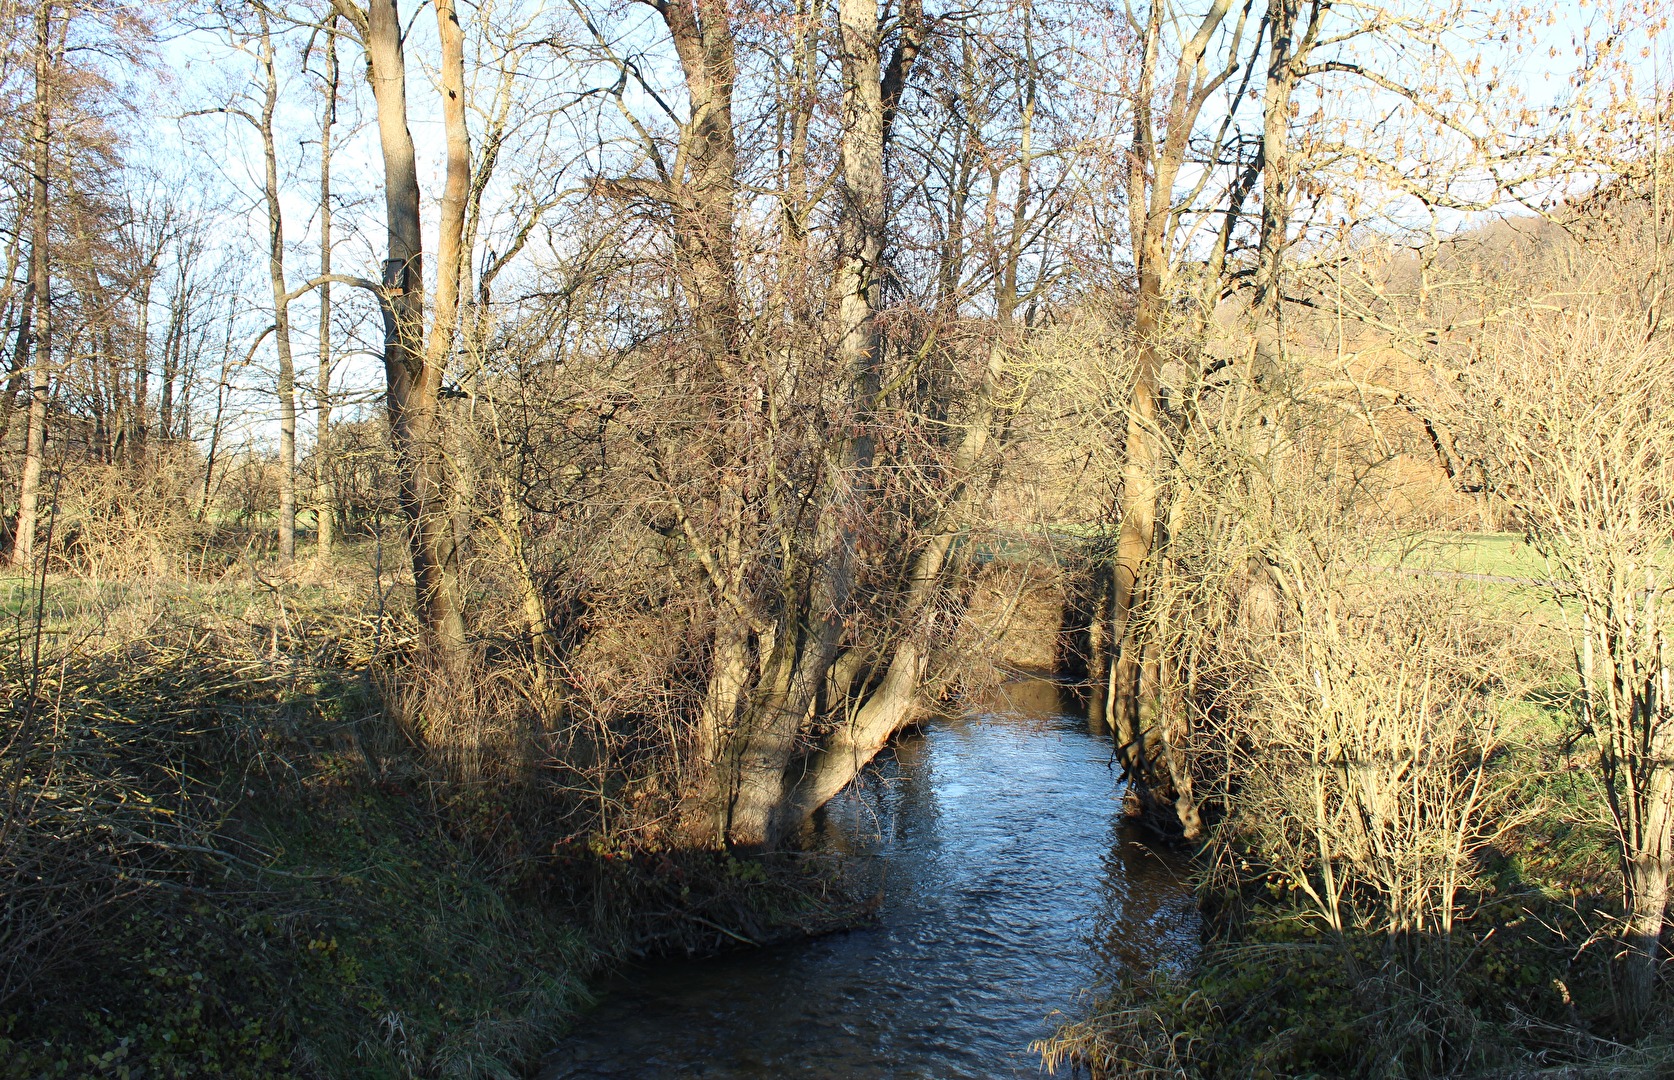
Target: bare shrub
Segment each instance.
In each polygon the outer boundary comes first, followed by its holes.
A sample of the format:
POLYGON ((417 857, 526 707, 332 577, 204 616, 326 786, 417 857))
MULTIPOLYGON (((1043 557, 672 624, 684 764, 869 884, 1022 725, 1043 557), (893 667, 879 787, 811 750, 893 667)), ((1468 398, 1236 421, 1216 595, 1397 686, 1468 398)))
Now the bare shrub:
POLYGON ((242 524, 256 522, 277 511, 279 498, 279 470, 275 456, 248 451, 222 473, 215 501, 222 513, 242 524))
POLYGON ((10 639, 0 657, 0 763, 0 895, 0 1004, 64 973, 96 945, 106 920, 121 915, 139 898, 181 890, 211 865, 260 856, 224 850, 218 833, 228 802, 205 778, 216 773, 210 761, 228 746, 225 734, 239 731, 247 703, 270 697, 291 678, 282 667, 255 668, 234 638, 186 632, 112 646, 45 656, 10 639))
POLYGON ((1566 266, 1580 269, 1569 302, 1562 306, 1528 304, 1491 330, 1479 358, 1464 372, 1462 410, 1497 497, 1510 509, 1549 568, 1547 585, 1572 648, 1579 724, 1595 745, 1597 765, 1618 841, 1627 948, 1619 988, 1624 1019, 1638 1024, 1651 1009, 1674 862, 1674 709, 1669 671, 1671 620, 1668 596, 1674 577, 1674 391, 1669 386, 1670 340, 1637 301, 1621 267, 1636 257, 1631 233, 1609 251, 1574 251, 1566 266))
POLYGON ((188 454, 170 447, 167 458, 146 469, 82 462, 66 470, 57 497, 55 530, 60 539, 53 544, 61 567, 95 580, 180 577, 188 573, 193 554, 207 539, 207 529, 196 520, 194 498, 196 484, 185 467, 188 454))
POLYGON ((1513 669, 1506 637, 1470 617, 1467 598, 1436 588, 1406 588, 1337 566, 1292 559, 1280 567, 1286 612, 1269 650, 1251 658, 1250 673, 1227 712, 1227 723, 1243 732, 1239 801, 1223 838, 1252 853, 1334 934, 1373 933, 1404 939, 1453 933, 1462 896, 1477 883, 1480 853, 1520 819, 1515 776, 1498 765, 1517 729, 1516 715, 1507 704, 1502 672, 1513 669))
POLYGON ((485 663, 480 654, 444 663, 422 653, 404 663, 388 665, 380 670, 381 691, 391 720, 438 769, 438 778, 456 786, 471 787, 498 782, 514 789, 525 784, 539 754, 539 735, 552 704, 522 677, 527 674, 514 665, 485 663))

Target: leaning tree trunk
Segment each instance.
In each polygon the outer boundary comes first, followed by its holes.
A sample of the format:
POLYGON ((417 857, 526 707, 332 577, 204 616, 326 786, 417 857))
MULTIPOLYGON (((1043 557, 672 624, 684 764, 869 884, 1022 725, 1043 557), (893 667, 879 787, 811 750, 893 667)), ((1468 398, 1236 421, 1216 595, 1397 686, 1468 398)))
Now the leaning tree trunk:
MULTIPOLYGON (((850 436, 829 479, 807 581, 796 592, 798 620, 780 626, 773 660, 765 666, 760 690, 750 705, 736 761, 737 788, 730 812, 729 835, 735 845, 774 847, 801 821, 812 793, 799 791, 799 778, 790 776, 802 731, 837 663, 854 587, 860 524, 872 509, 872 468, 875 451, 872 411, 878 398, 881 343, 878 321, 887 234, 886 146, 893 114, 923 40, 922 6, 910 0, 902 8, 900 37, 887 68, 882 64, 883 27, 877 0, 840 0, 838 11, 843 91, 843 125, 840 146, 842 204, 836 274, 837 358, 849 381, 850 436)), ((852 744, 834 748, 824 784, 875 741, 874 730, 897 725, 907 706, 885 706, 882 699, 860 728, 840 726, 836 739, 852 744)), ((887 687, 890 701, 911 701, 923 662, 908 645, 897 657, 900 663, 887 687)), ((925 553, 936 562, 929 576, 934 581, 945 553, 925 553)))
POLYGON ((943 576, 955 540, 979 491, 976 475, 990 445, 1000 412, 998 397, 1006 362, 1006 348, 997 341, 991 348, 973 413, 967 418, 949 470, 950 486, 940 511, 931 522, 929 541, 910 565, 900 617, 902 633, 882 680, 851 719, 839 725, 811 757, 786 798, 780 830, 789 831, 838 794, 913 716, 929 655, 920 626, 944 584, 943 576))
POLYGON ((857 532, 853 519, 862 513, 874 447, 868 412, 877 390, 880 349, 876 313, 886 227, 881 32, 877 0, 840 0, 838 16, 843 85, 839 246, 836 276, 838 361, 849 379, 852 435, 828 484, 826 511, 820 518, 808 580, 793 593, 795 621, 782 626, 756 695, 740 725, 740 737, 729 762, 734 778, 727 832, 731 844, 744 847, 775 847, 785 830, 786 775, 797 749, 799 734, 839 653, 843 623, 852 593, 857 532))

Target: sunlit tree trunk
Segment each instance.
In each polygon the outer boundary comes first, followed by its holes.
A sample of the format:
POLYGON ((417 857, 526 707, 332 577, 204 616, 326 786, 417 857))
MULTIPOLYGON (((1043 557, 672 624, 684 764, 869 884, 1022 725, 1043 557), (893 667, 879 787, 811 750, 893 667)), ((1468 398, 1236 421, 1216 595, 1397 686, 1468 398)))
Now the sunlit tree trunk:
POLYGON ((976 472, 989 448, 1000 412, 999 395, 1006 364, 1006 344, 997 341, 990 347, 987 364, 971 415, 964 419, 960 441, 949 466, 950 484, 939 512, 929 524, 929 539, 911 564, 898 619, 902 636, 891 654, 882 682, 871 692, 853 718, 838 725, 811 758, 790 791, 783 814, 785 828, 793 827, 839 793, 913 716, 929 656, 922 625, 925 614, 945 584, 943 577, 955 540, 979 491, 976 472))
POLYGON ((734 843, 746 846, 774 845, 789 823, 782 811, 787 770, 796 747, 798 733, 837 658, 844 619, 852 594, 857 530, 852 518, 863 515, 874 449, 870 410, 878 389, 879 341, 875 315, 880 292, 887 209, 884 168, 884 110, 881 61, 882 33, 877 0, 840 0, 838 9, 842 88, 841 181, 836 280, 837 358, 848 387, 850 435, 833 475, 815 540, 811 571, 802 600, 800 624, 783 627, 752 710, 745 743, 738 750, 736 790, 731 808, 729 834, 734 843))
MULTIPOLYGON (((1261 226, 1258 243, 1256 284, 1252 304, 1257 374, 1270 377, 1280 364, 1282 303, 1281 274, 1289 224, 1292 177, 1290 157, 1290 109, 1296 83, 1297 46, 1296 25, 1301 0, 1277 0, 1269 5, 1269 55, 1263 100, 1261 226)), ((1318 27, 1317 16, 1311 26, 1318 27)))
MULTIPOLYGON (((143 466, 146 456, 146 445, 149 432, 149 405, 150 311, 156 268, 156 256, 144 270, 138 298, 138 323, 136 331, 136 347, 133 362, 133 404, 132 431, 130 439, 130 463, 143 466)), ((157 252, 162 252, 160 243, 157 252)))
MULTIPOLYGON (((321 561, 330 556, 334 541, 337 501, 331 439, 332 405, 331 381, 333 368, 331 319, 332 315, 331 282, 325 281, 319 289, 318 366, 316 384, 316 427, 315 454, 317 465, 316 548, 321 561)), ((337 42, 336 19, 333 15, 327 28, 325 95, 321 126, 321 150, 319 188, 320 244, 320 276, 327 279, 332 273, 333 230, 331 192, 333 139, 340 75, 337 42)))
MULTIPOLYGON (((1163 711, 1163 677, 1172 667, 1149 616, 1167 597, 1155 592, 1164 557, 1167 486, 1178 419, 1164 412, 1160 394, 1160 372, 1170 356, 1172 263, 1181 240, 1182 218, 1175 205, 1188 152, 1200 140, 1218 158, 1225 135, 1203 139, 1198 127, 1205 104, 1240 67, 1243 33, 1252 5, 1246 4, 1229 27, 1230 0, 1214 0, 1196 16, 1182 21, 1164 5, 1153 4, 1142 27, 1140 67, 1133 96, 1134 136, 1128 162, 1128 208, 1131 245, 1136 268, 1132 338, 1134 374, 1127 410, 1116 541, 1096 607, 1099 620, 1089 638, 1104 650, 1090 665, 1093 719, 1111 724, 1125 775, 1146 804, 1160 798, 1193 839, 1202 827, 1189 792, 1189 769, 1163 711), (1164 69, 1164 35, 1177 27, 1191 31, 1164 69), (1206 63, 1211 46, 1224 53, 1220 63, 1206 63)), ((1230 186, 1233 209, 1224 215, 1228 231, 1249 180, 1230 186)), ((1205 285, 1210 305, 1220 297, 1220 282, 1205 285)), ((1211 266, 1220 273, 1225 263, 1212 255, 1211 266)))
POLYGON ((1654 740, 1645 771, 1647 780, 1636 836, 1629 836, 1624 870, 1629 924, 1623 988, 1627 1015, 1641 1024, 1651 1013, 1655 998, 1655 987, 1662 960, 1661 940, 1671 896, 1670 881, 1674 863, 1674 763, 1674 724, 1662 723, 1654 740))
POLYGON ((459 565, 450 512, 449 483, 441 436, 440 394, 444 367, 455 341, 463 223, 471 163, 464 112, 463 35, 452 2, 442 0, 434 5, 442 45, 440 73, 447 162, 440 216, 436 305, 428 341, 424 332, 424 284, 419 187, 414 145, 407 121, 405 54, 396 0, 374 0, 363 9, 346 0, 337 0, 336 9, 357 31, 364 46, 376 109, 385 178, 388 255, 384 268, 385 370, 392 440, 400 465, 400 499, 408 525, 418 610, 431 644, 443 655, 457 654, 465 642, 465 626, 459 593, 459 565))
POLYGON ((1133 330, 1135 357, 1134 382, 1128 404, 1118 532, 1111 584, 1107 638, 1116 648, 1105 662, 1105 710, 1121 748, 1121 756, 1130 773, 1142 767, 1144 753, 1140 701, 1141 652, 1135 610, 1140 607, 1156 537, 1160 474, 1167 462, 1158 406, 1159 373, 1163 359, 1167 298, 1165 289, 1176 222, 1174 214, 1175 185, 1207 94, 1200 66, 1212 38, 1229 12, 1230 0, 1214 0, 1176 62, 1161 138, 1153 125, 1150 101, 1156 89, 1166 12, 1154 6, 1146 25, 1136 104, 1135 136, 1130 158, 1129 212, 1137 277, 1133 330))
POLYGON ((278 362, 277 392, 280 425, 279 452, 279 558, 286 563, 294 561, 297 502, 296 479, 296 441, 297 421, 288 291, 285 278, 283 221, 273 120, 278 102, 278 82, 273 43, 266 9, 259 9, 259 57, 265 80, 259 128, 263 144, 265 171, 265 192, 268 232, 268 272, 274 307, 275 344, 278 362))
POLYGON ((32 331, 34 340, 34 363, 29 375, 29 401, 24 458, 20 479, 19 508, 11 555, 12 565, 25 566, 33 564, 39 507, 39 487, 45 449, 51 354, 51 293, 49 182, 51 163, 50 91, 52 67, 52 16, 55 5, 45 1, 37 8, 34 66, 34 99, 32 129, 31 192, 31 291, 33 295, 32 331))

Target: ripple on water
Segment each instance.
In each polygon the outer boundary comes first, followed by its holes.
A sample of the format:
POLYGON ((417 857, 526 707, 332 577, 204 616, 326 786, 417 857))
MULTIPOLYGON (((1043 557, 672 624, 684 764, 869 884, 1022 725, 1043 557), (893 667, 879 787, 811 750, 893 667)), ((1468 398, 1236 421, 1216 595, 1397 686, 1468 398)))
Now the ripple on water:
POLYGON ((874 856, 883 899, 877 926, 819 939, 703 960, 644 965, 623 978, 545 1064, 544 1080, 815 1077, 945 1080, 1038 1074, 1028 1043, 1051 1031, 1053 1011, 1074 1012, 1081 994, 1141 965, 1179 963, 1196 947, 1197 917, 1178 865, 1140 844, 1121 821, 1108 740, 1088 734, 1085 722, 1056 709, 1049 683, 1018 685, 1011 700, 1029 704, 931 725, 907 737, 822 816, 823 841, 874 856))

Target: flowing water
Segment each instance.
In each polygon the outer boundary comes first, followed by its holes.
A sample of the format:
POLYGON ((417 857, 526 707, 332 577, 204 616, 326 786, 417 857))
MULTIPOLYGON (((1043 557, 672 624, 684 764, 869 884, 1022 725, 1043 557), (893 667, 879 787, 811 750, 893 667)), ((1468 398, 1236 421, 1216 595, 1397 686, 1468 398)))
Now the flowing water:
POLYGON ((961 720, 935 722, 905 737, 821 817, 814 844, 848 852, 882 896, 877 925, 818 939, 704 960, 647 965, 627 973, 546 1063, 543 1079, 644 1078, 983 1078, 1036 1075, 1040 1070, 1028 1044, 1052 1031, 1055 1013, 1075 1014, 1085 990, 1146 967, 1188 959, 1198 939, 1195 909, 1179 862, 1148 848, 1123 824, 1109 742, 1060 707, 1053 683, 1011 683, 1000 701, 961 720))

